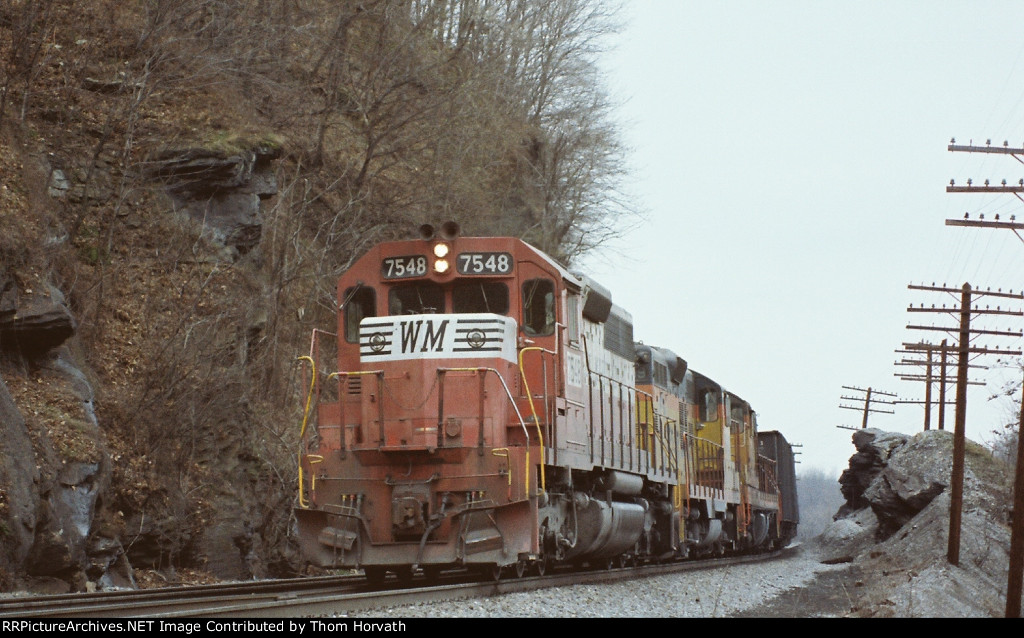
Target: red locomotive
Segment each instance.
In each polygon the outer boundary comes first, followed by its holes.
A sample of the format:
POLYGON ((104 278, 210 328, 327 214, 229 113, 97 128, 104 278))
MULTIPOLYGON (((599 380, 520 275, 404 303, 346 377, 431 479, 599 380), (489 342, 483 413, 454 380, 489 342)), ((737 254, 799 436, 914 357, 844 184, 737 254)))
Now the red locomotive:
POLYGON ((421 228, 421 239, 383 243, 362 256, 338 281, 338 333, 314 332, 309 362, 312 373, 301 440, 297 518, 301 549, 311 563, 325 568, 362 568, 370 581, 381 581, 389 570, 408 580, 418 566, 431 576, 448 567, 474 567, 497 579, 506 568, 520 575, 529 567, 541 573, 555 561, 608 565, 785 545, 793 538, 798 521, 792 451, 777 431, 759 435, 751 406, 666 350, 633 342, 631 314, 613 304, 609 292, 583 275, 574 274, 522 240, 504 237, 460 237, 456 224, 448 223, 436 234, 431 226, 421 228))

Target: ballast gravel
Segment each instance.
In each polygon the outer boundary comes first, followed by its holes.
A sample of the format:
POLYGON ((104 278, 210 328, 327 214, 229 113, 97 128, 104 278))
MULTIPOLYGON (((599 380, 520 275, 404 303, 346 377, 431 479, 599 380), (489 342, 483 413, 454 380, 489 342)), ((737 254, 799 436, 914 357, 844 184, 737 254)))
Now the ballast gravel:
POLYGON ((730 617, 770 602, 772 598, 793 589, 805 587, 821 573, 845 569, 846 565, 827 565, 820 562, 817 550, 805 546, 793 557, 758 563, 730 566, 714 570, 656 576, 619 583, 587 584, 545 589, 539 592, 506 594, 480 599, 428 603, 364 610, 355 615, 362 617, 416 618, 493 618, 497 617, 564 618, 597 617, 601 618, 704 617, 730 617))

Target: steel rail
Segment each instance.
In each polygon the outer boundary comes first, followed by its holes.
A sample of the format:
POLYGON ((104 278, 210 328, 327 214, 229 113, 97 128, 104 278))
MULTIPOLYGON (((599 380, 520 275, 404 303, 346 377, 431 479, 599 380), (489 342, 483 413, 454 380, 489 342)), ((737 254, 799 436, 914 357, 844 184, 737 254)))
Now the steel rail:
POLYGON ((672 563, 580 571, 561 566, 545 575, 484 582, 474 581, 464 571, 445 574, 446 584, 421 585, 427 580, 417 579, 417 585, 406 589, 390 578, 382 588, 370 590, 361 576, 305 578, 145 590, 132 590, 49 596, 19 596, 0 599, 0 618, 197 618, 271 618, 342 615, 382 607, 484 597, 556 587, 597 583, 719 568, 738 564, 769 561, 793 555, 799 547, 791 547, 776 552, 672 563))

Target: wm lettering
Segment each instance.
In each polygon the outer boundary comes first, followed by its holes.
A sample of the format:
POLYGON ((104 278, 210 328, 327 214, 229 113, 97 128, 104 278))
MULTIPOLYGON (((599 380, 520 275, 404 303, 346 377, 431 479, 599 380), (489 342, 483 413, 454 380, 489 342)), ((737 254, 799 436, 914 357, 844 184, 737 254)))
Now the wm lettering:
POLYGON ((442 349, 444 336, 449 320, 443 320, 436 331, 433 323, 429 321, 418 320, 414 321, 401 321, 401 333, 402 353, 409 353, 417 351, 424 352, 431 350, 439 353, 442 349))

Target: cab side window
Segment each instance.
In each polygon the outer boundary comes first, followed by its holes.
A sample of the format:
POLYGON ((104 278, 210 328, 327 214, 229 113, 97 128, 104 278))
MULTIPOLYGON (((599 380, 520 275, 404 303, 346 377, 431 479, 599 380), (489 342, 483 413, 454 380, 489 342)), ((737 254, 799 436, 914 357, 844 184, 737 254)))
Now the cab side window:
POLYGON ((704 422, 714 421, 718 419, 718 406, 719 404, 717 392, 713 390, 706 390, 700 405, 700 420, 704 422))
POLYGON ((522 327, 524 334, 532 336, 546 336, 554 333, 555 323, 555 301, 554 282, 549 279, 532 279, 524 282, 522 292, 522 327))
POLYGON ((374 288, 364 287, 350 288, 345 291, 345 298, 347 302, 345 306, 345 338, 348 343, 359 343, 359 325, 362 319, 376 316, 375 307, 376 302, 374 288))

